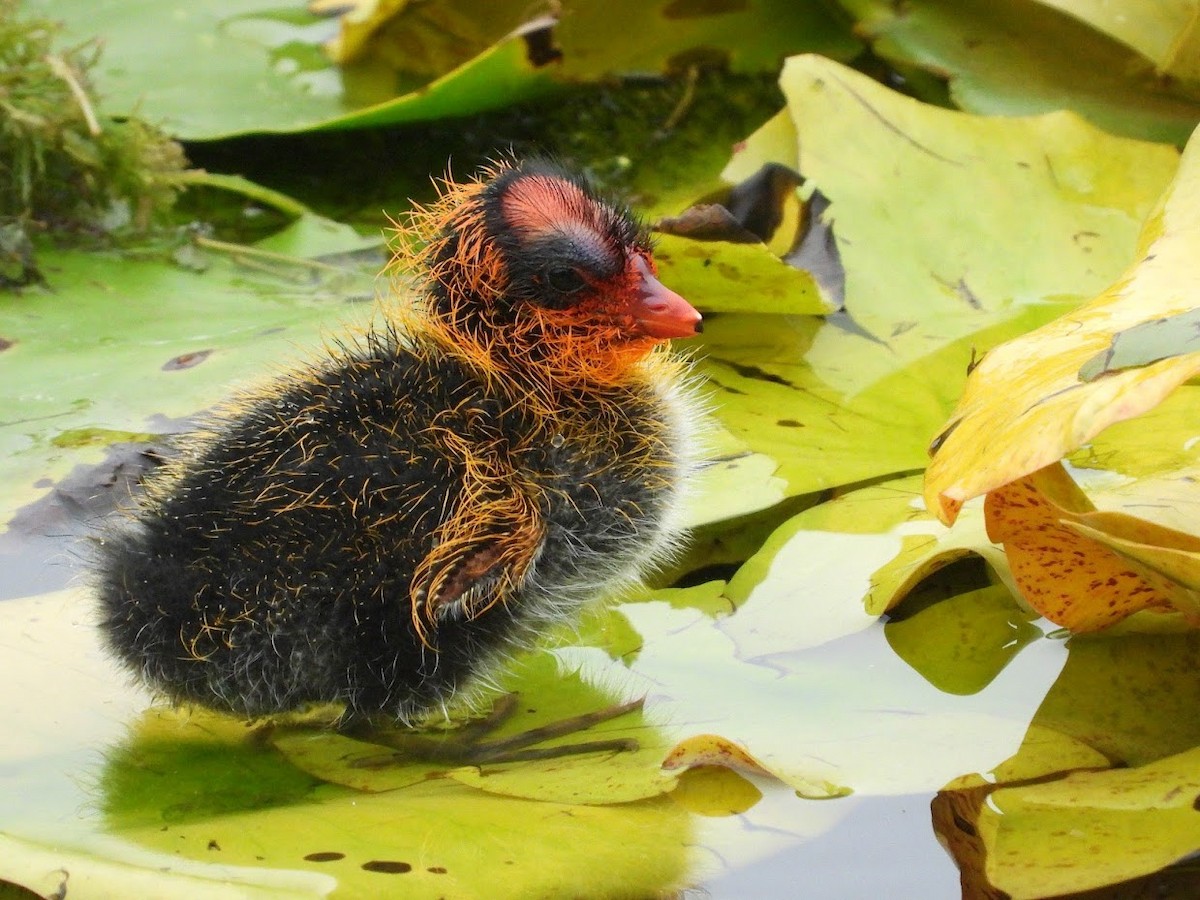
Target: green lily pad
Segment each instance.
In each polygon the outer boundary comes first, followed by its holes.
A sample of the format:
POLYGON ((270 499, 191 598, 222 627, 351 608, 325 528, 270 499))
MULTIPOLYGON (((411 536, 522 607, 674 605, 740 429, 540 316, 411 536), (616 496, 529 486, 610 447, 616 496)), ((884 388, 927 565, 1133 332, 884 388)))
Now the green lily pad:
POLYGON ((669 235, 658 235, 656 239, 655 258, 659 265, 661 277, 677 292, 688 298, 703 312, 766 312, 791 315, 823 314, 834 310, 823 298, 809 273, 787 265, 760 243, 750 244, 695 240, 669 235))
POLYGON ((934 340, 959 337, 1020 314, 1028 305, 1091 297, 1122 272, 1133 256, 1141 224, 1176 171, 1178 156, 1173 148, 1110 136, 1067 112, 1026 118, 976 116, 924 105, 839 64, 810 55, 789 60, 780 79, 789 107, 748 140, 721 177, 738 182, 770 161, 793 167, 832 203, 823 216, 832 226, 846 274, 846 307, 854 321, 906 359, 932 352, 934 340))
POLYGON ((1043 634, 1033 622, 1036 616, 1018 604, 1007 586, 996 585, 961 594, 931 604, 913 615, 887 624, 885 634, 893 650, 938 688, 949 693, 965 695, 976 693, 992 681, 1022 648, 1043 634))
POLYGON ((0 334, 13 344, 0 358, 5 380, 17 387, 0 401, 0 450, 7 459, 1 522, 7 524, 13 510, 40 496, 75 465, 97 463, 106 447, 135 435, 158 434, 228 395, 231 384, 263 378, 318 346, 323 326, 366 321, 371 303, 355 305, 347 301, 374 300, 375 274, 382 264, 378 240, 365 240, 343 226, 304 216, 288 229, 259 246, 206 251, 203 272, 174 266, 164 255, 48 249, 41 254, 49 288, 0 296, 0 334))
MULTIPOLYGON (((877 53, 901 67, 913 67, 949 80, 953 102, 972 112, 1010 117, 1070 108, 1110 132, 1182 145, 1200 116, 1200 87, 1197 83, 1160 79, 1145 56, 1053 7, 1067 5, 1026 0, 918 0, 901 9, 880 0, 838 0, 859 22, 859 29, 877 53)), ((1128 18, 1141 22, 1161 16, 1140 3, 1128 18)), ((1120 16, 1119 4, 1107 4, 1113 17, 1120 16)), ((1124 37, 1139 24, 1121 29, 1124 37)), ((1151 39, 1161 47, 1162 38, 1151 39)))
POLYGON ((94 4, 32 2, 30 9, 66 21, 68 41, 100 37, 106 49, 94 77, 103 113, 114 116, 136 114, 190 141, 253 132, 294 132, 320 128, 372 126, 477 113, 555 91, 575 82, 685 68, 690 62, 725 61, 737 72, 773 70, 785 55, 801 47, 848 59, 860 45, 822 3, 761 0, 731 4, 690 3, 674 1, 573 6, 556 26, 548 17, 521 33, 531 9, 526 3, 483 3, 476 0, 407 6, 396 21, 375 34, 369 53, 341 68, 332 63, 322 46, 337 35, 338 23, 298 9, 225 0, 183 3, 117 2, 98 10, 94 4), (545 51, 554 46, 561 57, 545 51))
MULTIPOLYGON (((539 749, 596 741, 629 740, 636 742, 636 750, 575 754, 550 759, 463 765, 449 759, 442 761, 409 757, 388 747, 385 735, 380 735, 378 743, 315 731, 287 732, 272 738, 272 743, 295 766, 324 781, 371 793, 398 790, 435 777, 447 777, 488 793, 561 803, 612 804, 644 799, 671 791, 676 779, 659 771, 659 764, 666 752, 665 742, 641 711, 631 711, 621 717, 535 745, 539 749)), ((501 739, 570 719, 590 710, 603 710, 617 702, 571 673, 563 673, 552 656, 542 653, 526 657, 514 672, 503 678, 503 690, 516 693, 516 712, 479 740, 501 739)), ((448 741, 457 740, 453 729, 441 736, 448 741)))

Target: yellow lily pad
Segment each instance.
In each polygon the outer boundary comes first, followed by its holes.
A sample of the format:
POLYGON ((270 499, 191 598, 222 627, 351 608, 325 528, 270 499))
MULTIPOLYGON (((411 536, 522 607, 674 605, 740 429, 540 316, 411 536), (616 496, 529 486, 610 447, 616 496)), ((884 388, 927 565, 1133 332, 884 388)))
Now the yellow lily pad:
POLYGON ((1142 322, 1195 309, 1200 281, 1200 202, 1200 140, 1192 140, 1186 150, 1177 177, 1144 227, 1136 263, 1106 290, 1079 309, 1024 336, 992 349, 972 372, 956 412, 944 430, 926 476, 926 501, 946 523, 953 521, 963 501, 996 488, 1055 462, 1112 424, 1148 410, 1200 370, 1200 352, 1193 352, 1085 382, 1079 376, 1081 366, 1110 344, 1114 335, 1142 322))
POLYGON ((655 259, 659 263, 661 277, 677 292, 691 299, 704 312, 767 312, 792 315, 823 314, 834 310, 824 300, 809 273, 787 265, 760 243, 741 244, 722 241, 704 241, 664 234, 656 237, 655 259))
POLYGON ((1200 791, 1200 747, 1135 768, 1098 772, 1077 772, 1047 783, 1001 788, 993 792, 978 821, 987 849, 987 871, 990 882, 1013 898, 1037 898, 1098 888, 1154 872, 1200 850, 1200 817, 1195 809, 1200 791))
POLYGON ((1190 0, 1177 0, 1148 4, 1132 0, 1041 0, 1044 5, 1053 7, 1067 13, 1136 50, 1153 62, 1160 72, 1173 74, 1183 78, 1190 77, 1178 67, 1186 62, 1177 58, 1175 48, 1189 33, 1196 24, 1196 5, 1190 0))

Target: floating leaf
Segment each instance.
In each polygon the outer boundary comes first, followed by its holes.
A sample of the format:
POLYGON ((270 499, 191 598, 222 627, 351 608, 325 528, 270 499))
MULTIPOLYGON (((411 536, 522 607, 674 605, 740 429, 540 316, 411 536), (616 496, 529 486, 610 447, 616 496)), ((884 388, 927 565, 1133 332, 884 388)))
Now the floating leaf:
POLYGON ((972 343, 998 341, 1052 317, 1055 307, 1030 307, 982 333, 953 341, 939 334, 927 335, 928 354, 912 360, 871 338, 840 316, 831 318, 734 315, 712 317, 694 345, 714 416, 739 448, 772 459, 783 494, 787 497, 921 469, 927 457, 927 439, 954 399, 972 343))
POLYGON ((138 848, 148 866, 188 864, 198 874, 227 879, 230 872, 250 882, 275 878, 280 871, 300 872, 305 880, 321 878, 322 893, 334 889, 348 896, 384 894, 519 897, 554 894, 564 890, 571 894, 644 895, 673 888, 684 876, 687 847, 694 838, 688 814, 668 801, 626 804, 614 807, 574 806, 492 796, 443 779, 391 793, 366 794, 330 789, 310 802, 234 815, 213 817, 194 823, 118 830, 123 847, 138 848))
MULTIPOLYGON (((655 602, 624 603, 615 610, 644 635, 655 635, 627 658, 634 690, 644 685, 651 711, 676 749, 665 756, 670 765, 709 765, 723 760, 741 770, 765 769, 805 796, 896 794, 935 788, 965 770, 984 771, 1014 752, 1035 702, 1015 679, 998 679, 971 699, 947 696, 890 652, 881 626, 845 625, 839 634, 827 627, 819 644, 807 641, 808 619, 829 623, 839 619, 833 607, 861 608, 861 595, 847 587, 819 586, 810 591, 795 581, 790 593, 764 583, 761 594, 753 590, 732 615, 717 617, 684 606, 655 602)), ((1061 649, 1040 641, 1016 658, 1052 679, 1062 662, 1061 649)), ((608 658, 601 651, 567 647, 555 652, 587 671, 608 658)), ((856 557, 834 555, 817 541, 811 549, 833 564, 856 557)))
POLYGON ((169 422, 192 415, 222 398, 234 382, 266 377, 319 346, 321 326, 365 321, 370 305, 355 309, 348 301, 374 299, 375 273, 381 265, 380 241, 362 238, 346 226, 307 216, 256 247, 225 246, 206 252, 209 264, 203 272, 183 269, 156 255, 47 250, 40 254, 50 290, 0 298, 0 332, 15 343, 0 359, 6 381, 16 386, 0 400, 0 449, 9 460, 2 492, 6 513, 45 493, 48 479, 57 480, 78 463, 97 463, 108 443, 127 435, 179 430, 169 422))
MULTIPOLYGON (((933 802, 935 828, 953 853, 963 874, 964 890, 981 897, 1043 897, 1068 883, 1072 891, 1115 881, 1111 896, 1141 896, 1136 885, 1125 883, 1174 861, 1168 848, 1196 840, 1196 826, 1189 817, 1156 815, 1179 785, 1173 761, 1194 753, 1200 737, 1200 724, 1190 712, 1200 698, 1200 634, 1128 635, 1118 639, 1073 638, 1065 665, 1034 718, 1017 754, 989 773, 954 779, 933 802), (1041 785, 1060 798, 1061 786, 1072 783, 1107 787, 1078 798, 1095 814, 1095 823, 1080 815, 1073 829, 1062 816, 1074 816, 1057 802, 1040 803, 1041 785), (1156 832, 1165 854, 1156 859, 1144 843, 1109 839, 1122 819, 1156 832), (1062 842, 1045 832, 1055 825, 1069 830, 1070 841, 1062 842), (1091 869, 1098 855, 1105 858, 1103 877, 1091 869), (1136 783, 1145 787, 1140 796, 1124 791, 1136 783), (1000 805, 995 798, 1017 798, 1017 803, 1000 805), (1122 794, 1101 797, 1109 788, 1122 794)), ((1190 896, 1188 889, 1167 896, 1190 896)), ((1152 879, 1149 896, 1158 896, 1152 879)))
MULTIPOLYGON (((1175 48, 1193 28, 1196 22, 1195 5, 1189 0, 1151 4, 1146 4, 1133 0, 1040 0, 1044 5, 1054 7, 1079 19, 1097 30, 1114 38, 1134 49, 1153 62, 1160 72, 1168 73, 1184 61, 1176 57, 1175 48)), ((1170 72, 1184 78, 1190 77, 1182 72, 1170 72)))
MULTIPOLYGON (((1045 617, 1078 633, 1103 629, 1141 610, 1175 610, 1185 613, 1190 622, 1200 620, 1200 594, 1088 537, 1083 530, 1070 524, 1080 520, 1086 525, 1096 508, 1060 465, 1053 465, 989 493, 986 505, 989 538, 1004 545, 1014 577, 1026 601, 1045 617)), ((1200 539, 1148 524, 1142 533, 1200 548, 1200 539)), ((1090 520, 1091 525, 1114 521, 1112 515, 1090 520)))
POLYGON ((337 35, 338 23, 299 9, 241 0, 198 0, 184 6, 152 2, 123 2, 97 17, 90 3, 30 0, 29 9, 66 22, 68 39, 85 40, 98 35, 106 47, 94 77, 104 113, 115 116, 137 115, 189 140, 207 140, 250 132, 294 132, 320 128, 375 126, 478 113, 550 93, 577 82, 602 80, 616 75, 683 70, 693 64, 725 63, 736 72, 773 71, 786 54, 804 48, 848 59, 860 46, 841 22, 816 1, 750 0, 726 5, 672 0, 575 5, 558 23, 547 17, 528 23, 529 4, 468 1, 402 4, 395 21, 381 29, 376 21, 366 24, 367 52, 342 69, 329 60, 324 45, 337 35))
MULTIPOLYGON (((789 58, 780 79, 789 106, 742 145, 721 177, 738 183, 771 161, 796 169, 831 202, 822 219, 831 223, 846 274, 846 307, 854 321, 907 360, 926 355, 942 344, 1021 314, 1027 305, 1090 295, 1119 275, 1134 251, 1138 229, 1177 167, 1174 149, 1111 136, 1066 112, 1026 118, 976 116, 921 104, 837 63, 811 55, 789 58)), ((864 351, 855 363, 869 367, 877 363, 864 351)))
MULTIPOLYGON (((1074 0, 1048 4, 1034 0, 916 0, 900 8, 883 0, 838 0, 858 21, 860 33, 872 43, 874 51, 903 69, 917 68, 948 82, 953 102, 972 112, 1009 116, 1069 108, 1109 131, 1146 139, 1184 143, 1200 115, 1200 91, 1196 84, 1161 80, 1145 57, 1052 6, 1084 6, 1074 0)), ((1154 20, 1168 4, 1137 4, 1129 20, 1154 20)), ((1121 4, 1105 3, 1113 19, 1122 16, 1121 4)), ((1123 31, 1141 28, 1139 24, 1129 24, 1123 31)), ((1176 5, 1177 15, 1191 12, 1176 5)), ((1162 37, 1151 39, 1161 46, 1162 37)))
POLYGON ((763 312, 795 315, 832 313, 833 307, 826 303, 809 273, 786 265, 761 243, 741 244, 722 241, 703 241, 661 234, 656 239, 655 259, 660 264, 661 276, 677 292, 690 299, 704 312, 763 312))
POLYGON ((780 645, 792 647, 814 644, 866 627, 901 602, 928 576, 952 563, 973 555, 983 558, 999 578, 1015 590, 1004 553, 987 539, 980 508, 967 508, 957 528, 949 529, 924 510, 920 496, 920 476, 911 476, 856 490, 798 513, 777 528, 739 570, 724 592, 738 606, 750 595, 797 599, 801 591, 834 591, 855 596, 856 603, 808 608, 803 635, 780 633, 780 645), (855 559, 853 567, 845 564, 844 559, 855 559))
POLYGON ((1085 382, 1079 376, 1081 366, 1110 344, 1114 335, 1142 322, 1196 309, 1200 274, 1200 254, 1195 253, 1200 234, 1200 140, 1193 140, 1186 149, 1177 177, 1145 225, 1136 264, 1091 302, 1031 333, 992 350, 972 372, 956 412, 944 430, 926 478, 926 501, 947 522, 953 521, 962 502, 1053 463, 1107 427, 1149 409, 1200 370, 1200 353, 1195 352, 1085 382))
POLYGON ((808 780, 787 770, 775 771, 770 764, 761 762, 743 747, 717 735, 706 734, 683 740, 674 747, 663 761, 663 768, 668 771, 708 766, 719 766, 750 775, 775 775, 795 790, 798 796, 807 799, 825 800, 846 797, 853 793, 853 789, 824 780, 808 780))

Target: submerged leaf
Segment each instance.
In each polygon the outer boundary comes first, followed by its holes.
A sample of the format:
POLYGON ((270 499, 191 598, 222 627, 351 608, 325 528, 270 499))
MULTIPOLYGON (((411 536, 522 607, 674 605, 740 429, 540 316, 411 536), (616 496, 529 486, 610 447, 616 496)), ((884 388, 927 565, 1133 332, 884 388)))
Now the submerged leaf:
POLYGON ((931 604, 912 615, 887 623, 885 632, 889 645, 897 654, 938 688, 949 693, 965 695, 976 693, 991 683, 1023 648, 1043 634, 1031 621, 1035 616, 1018 606, 1007 587, 997 585, 961 594, 931 604))

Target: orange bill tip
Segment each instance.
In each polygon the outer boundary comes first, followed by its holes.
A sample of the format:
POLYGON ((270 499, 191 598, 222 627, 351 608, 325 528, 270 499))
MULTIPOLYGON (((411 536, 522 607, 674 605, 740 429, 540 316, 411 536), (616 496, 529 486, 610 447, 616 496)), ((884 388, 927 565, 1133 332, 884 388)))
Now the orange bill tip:
POLYGON ((659 339, 684 338, 694 336, 701 331, 701 314, 680 295, 670 290, 655 277, 643 257, 637 255, 634 259, 634 268, 639 278, 638 295, 631 313, 643 332, 648 336, 659 339))

